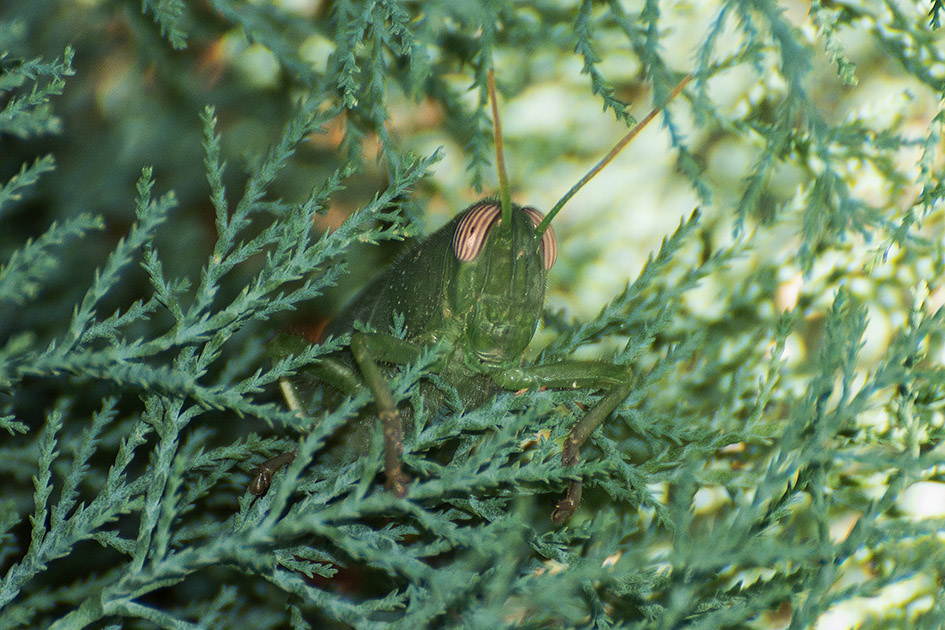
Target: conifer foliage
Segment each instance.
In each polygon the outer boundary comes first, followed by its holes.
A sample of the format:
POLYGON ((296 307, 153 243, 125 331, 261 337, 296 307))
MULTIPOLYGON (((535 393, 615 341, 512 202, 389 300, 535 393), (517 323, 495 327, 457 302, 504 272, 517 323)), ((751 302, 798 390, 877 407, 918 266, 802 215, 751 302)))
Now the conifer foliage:
POLYGON ((606 0, 515 2, 236 0, 118 2, 33 0, 0 9, 0 628, 673 628, 942 627, 944 622, 945 418, 942 141, 945 58, 940 3, 606 0), (370 454, 340 463, 319 458, 327 442, 372 408, 368 391, 302 418, 283 406, 277 382, 348 342, 335 338, 273 363, 264 349, 274 332, 288 326, 311 328, 367 282, 407 239, 420 238, 495 185, 492 129, 486 96, 489 69, 498 79, 515 200, 546 208, 687 73, 694 80, 624 155, 555 220, 561 247, 541 330, 523 360, 529 364, 593 357, 632 367, 633 391, 583 448, 578 466, 561 466, 561 443, 570 425, 604 394, 596 388, 499 393, 478 408, 463 409, 436 376, 438 347, 391 376, 394 396, 415 413, 402 458, 413 479, 406 499, 383 490, 380 429, 370 454), (255 464, 297 446, 299 455, 262 498, 247 492, 255 464), (570 522, 555 528, 549 518, 553 503, 578 477, 584 481, 584 504, 570 522), (444 405, 429 405, 421 381, 444 389, 444 405))

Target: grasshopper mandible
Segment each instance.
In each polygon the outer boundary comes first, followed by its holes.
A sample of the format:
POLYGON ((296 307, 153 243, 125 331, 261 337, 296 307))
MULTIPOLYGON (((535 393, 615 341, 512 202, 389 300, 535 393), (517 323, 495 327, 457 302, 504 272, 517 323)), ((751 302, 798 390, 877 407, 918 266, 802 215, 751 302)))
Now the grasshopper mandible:
MULTIPOLYGON (((628 395, 632 389, 630 367, 600 362, 571 360, 548 365, 522 366, 522 355, 536 331, 543 308, 547 272, 556 260, 557 242, 549 223, 571 197, 613 159, 663 107, 653 109, 545 215, 534 208, 512 204, 504 163, 501 129, 492 70, 488 77, 495 136, 500 198, 486 198, 470 206, 392 265, 357 296, 325 329, 323 336, 352 335, 349 350, 320 361, 305 372, 305 379, 324 382, 349 396, 365 385, 371 391, 383 429, 386 487, 397 496, 406 496, 409 480, 401 467, 402 419, 379 363, 402 365, 418 360, 424 348, 435 342, 445 342, 451 349, 441 363, 439 376, 454 387, 467 408, 481 403, 501 389, 514 390, 536 387, 562 388, 593 387, 610 391, 570 429, 563 446, 562 465, 571 466, 578 462, 580 449, 593 432, 628 395), (354 323, 373 331, 388 331, 396 313, 403 318, 404 339, 382 332, 361 332, 354 323)), ((273 474, 294 459, 295 452, 281 454, 259 465, 249 490, 259 496, 267 491, 273 474)), ((551 518, 556 525, 569 520, 581 502, 582 482, 572 481, 563 500, 557 503, 551 518)), ((305 388, 299 380, 282 379, 281 386, 291 409, 306 412, 305 388)), ((294 354, 311 342, 282 332, 270 343, 275 355, 294 354)), ((365 433, 344 446, 364 453, 370 436, 363 423, 351 431, 365 433)), ((681 92, 692 76, 688 76, 675 87, 666 102, 681 92)))

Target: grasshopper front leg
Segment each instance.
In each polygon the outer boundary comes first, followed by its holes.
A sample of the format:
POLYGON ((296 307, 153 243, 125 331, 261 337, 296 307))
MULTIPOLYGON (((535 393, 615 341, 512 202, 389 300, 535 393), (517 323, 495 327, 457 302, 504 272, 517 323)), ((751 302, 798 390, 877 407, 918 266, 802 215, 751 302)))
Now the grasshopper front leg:
MULTIPOLYGON (((573 466, 579 461, 581 448, 591 435, 630 393, 633 387, 629 367, 598 362, 568 361, 556 364, 515 369, 496 374, 493 378, 501 386, 508 389, 538 386, 557 388, 598 387, 613 387, 610 391, 579 421, 570 430, 565 440, 562 451, 562 465, 573 466)), ((551 517, 553 523, 559 525, 569 520, 580 505, 582 494, 582 481, 571 481, 565 498, 557 503, 551 517)))
MULTIPOLYGON (((579 461, 580 449, 590 436, 629 394, 633 386, 629 379, 613 389, 577 423, 570 430, 564 444, 562 454, 562 465, 571 466, 579 461)), ((551 517, 553 523, 557 525, 568 521, 579 506, 582 493, 582 483, 579 479, 571 482, 565 498, 556 505, 551 517)))
MULTIPOLYGON (((402 471, 400 461, 403 432, 401 418, 384 375, 377 364, 378 360, 398 364, 407 364, 415 361, 421 356, 421 349, 416 345, 385 334, 356 332, 352 336, 350 349, 357 365, 357 371, 348 364, 336 358, 322 359, 305 368, 310 377, 329 385, 347 395, 354 396, 362 386, 367 386, 372 393, 383 428, 385 459, 386 486, 395 496, 405 497, 409 477, 402 471)), ((249 486, 250 492, 258 497, 265 494, 269 489, 273 475, 294 461, 296 454, 294 450, 271 458, 254 469, 255 476, 249 486)), ((282 379, 279 384, 290 409, 302 414, 309 413, 295 387, 286 379, 282 379)), ((298 345, 307 342, 285 335, 276 337, 273 343, 277 353, 299 350, 298 345)))
POLYGON ((395 496, 402 497, 406 496, 409 477, 401 470, 401 456, 403 448, 403 431, 401 418, 392 394, 372 354, 371 345, 381 345, 387 352, 388 357, 392 352, 403 358, 404 354, 411 355, 420 351, 416 346, 387 335, 356 333, 352 336, 351 349, 367 385, 373 394, 383 428, 386 486, 395 496))

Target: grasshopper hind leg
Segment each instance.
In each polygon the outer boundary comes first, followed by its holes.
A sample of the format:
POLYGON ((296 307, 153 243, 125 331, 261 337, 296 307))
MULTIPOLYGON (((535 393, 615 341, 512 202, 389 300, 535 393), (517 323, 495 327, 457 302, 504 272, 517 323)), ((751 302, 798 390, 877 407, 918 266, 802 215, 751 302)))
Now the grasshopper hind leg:
MULTIPOLYGON (((297 449, 293 449, 293 451, 279 454, 265 461, 253 470, 254 477, 248 488, 250 493, 257 497, 264 496, 268 491, 272 483, 272 478, 279 470, 293 462, 296 456, 297 449)), ((281 390, 289 408, 296 413, 301 413, 303 408, 294 388, 285 378, 279 380, 279 386, 281 390)))
POLYGON ((266 494, 272 482, 272 476, 282 468, 293 462, 296 456, 296 450, 278 455, 264 462, 254 469, 255 476, 249 486, 250 493, 258 497, 266 494))

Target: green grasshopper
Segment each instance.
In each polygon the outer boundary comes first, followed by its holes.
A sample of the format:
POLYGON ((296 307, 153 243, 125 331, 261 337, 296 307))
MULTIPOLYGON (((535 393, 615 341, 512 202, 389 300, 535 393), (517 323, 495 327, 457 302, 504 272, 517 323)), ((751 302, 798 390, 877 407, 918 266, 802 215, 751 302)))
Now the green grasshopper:
MULTIPOLYGON (((383 428, 386 487, 398 497, 407 495, 409 479, 401 465, 403 427, 401 417, 380 364, 405 365, 416 361, 430 344, 443 343, 450 349, 437 365, 440 378, 452 386, 466 407, 478 406, 501 389, 514 390, 543 387, 609 389, 608 393, 570 429, 563 446, 562 465, 573 466, 579 459, 579 451, 589 436, 632 391, 630 368, 602 362, 571 360, 548 365, 522 366, 522 355, 535 333, 543 308, 547 273, 556 259, 557 242, 549 223, 573 195, 608 164, 662 108, 656 108, 636 126, 544 216, 533 208, 512 204, 504 163, 501 131, 493 75, 489 72, 489 89, 494 125, 500 198, 488 198, 473 204, 397 261, 368 286, 327 326, 323 336, 352 335, 349 349, 317 362, 291 380, 284 379, 280 384, 290 408, 310 415, 311 389, 320 381, 349 396, 366 386, 371 390, 383 428), (389 330, 396 314, 403 318, 404 339, 378 331, 389 330)), ((366 452, 372 430, 369 417, 349 429, 338 448, 349 460, 366 452)), ((281 454, 259 465, 249 490, 259 496, 267 491, 274 473, 295 459, 295 452, 281 454)), ((569 520, 581 502, 582 483, 572 480, 564 499, 557 503, 551 518, 556 525, 569 520)), ((310 341, 281 332, 270 344, 270 353, 277 357, 299 353, 310 341)), ((672 100, 692 77, 685 78, 671 93, 672 100)))

